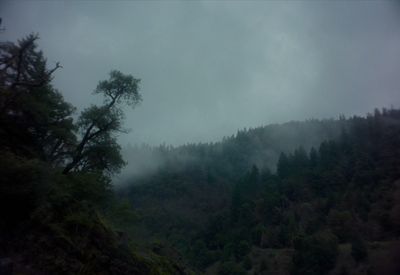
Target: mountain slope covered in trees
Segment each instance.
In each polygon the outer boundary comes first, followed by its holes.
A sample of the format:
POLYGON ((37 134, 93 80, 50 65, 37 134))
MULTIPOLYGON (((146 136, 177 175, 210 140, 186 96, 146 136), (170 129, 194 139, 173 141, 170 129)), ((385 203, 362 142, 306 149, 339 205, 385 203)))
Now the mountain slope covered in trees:
POLYGON ((159 148, 167 161, 148 177, 132 179, 132 184, 124 187, 120 193, 132 202, 139 216, 139 220, 134 227, 137 236, 144 236, 166 246, 173 246, 193 265, 200 271, 212 274, 271 274, 327 274, 398 274, 400 267, 398 263, 400 202, 400 109, 382 109, 363 117, 341 118, 337 120, 298 122, 264 127, 240 132, 235 136, 214 144, 189 145, 176 148, 159 148), (271 156, 281 151, 276 163, 276 169, 271 169, 271 156), (279 135, 280 130, 287 127, 291 130, 288 135, 279 135), (281 137, 271 142, 273 135, 281 137))
POLYGON ((123 104, 134 106, 140 102, 139 80, 118 71, 111 71, 108 79, 100 82, 93 93, 103 95, 104 103, 86 108, 78 116, 74 116, 75 110, 52 85, 51 80, 59 65, 49 69, 42 52, 37 49, 37 35, 31 35, 15 43, 0 43, 0 235, 0 274, 306 274, 400 274, 400 109, 382 109, 366 116, 279 124, 241 131, 216 143, 186 145, 182 146, 137 147, 123 153, 116 136, 123 131, 123 104), (148 161, 134 171, 125 170, 125 180, 115 193, 112 181, 125 164, 122 155, 134 154, 129 160, 148 161))

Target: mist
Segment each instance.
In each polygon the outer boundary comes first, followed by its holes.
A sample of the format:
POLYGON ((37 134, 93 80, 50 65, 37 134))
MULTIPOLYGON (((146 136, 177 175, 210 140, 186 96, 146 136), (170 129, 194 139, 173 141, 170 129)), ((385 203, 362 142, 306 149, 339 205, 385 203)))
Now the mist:
POLYGON ((88 1, 0 1, 0 274, 60 274, 157 275, 194 274, 215 275, 238 274, 400 274, 400 3, 396 1, 88 1))
POLYGON ((0 11, 5 29, 0 40, 16 40, 32 32, 40 33, 40 46, 47 55, 49 66, 59 60, 64 68, 55 75, 54 84, 79 111, 97 100, 91 93, 99 80, 104 79, 111 69, 118 69, 140 78, 143 101, 135 110, 125 109, 126 116, 125 127, 131 130, 129 134, 120 136, 119 141, 124 146, 146 143, 152 145, 166 144, 177 145, 196 142, 215 142, 233 134, 239 129, 295 120, 336 117, 340 114, 350 115, 367 113, 377 107, 399 106, 400 66, 400 12, 398 4, 394 2, 278 2, 126 2, 94 2, 2 1, 0 11))
POLYGON ((152 176, 165 173, 172 174, 199 173, 205 175, 215 172, 231 174, 232 180, 241 175, 255 166, 261 169, 276 172, 277 163, 281 153, 289 154, 302 147, 307 153, 311 148, 318 148, 323 141, 338 139, 343 131, 349 128, 350 121, 341 116, 341 119, 295 121, 279 124, 272 124, 260 127, 239 130, 235 134, 228 136, 217 142, 209 143, 194 143, 177 146, 166 145, 150 146, 145 144, 132 146, 128 144, 122 151, 127 164, 114 179, 115 187, 121 188, 131 185, 138 185, 151 182, 152 176))

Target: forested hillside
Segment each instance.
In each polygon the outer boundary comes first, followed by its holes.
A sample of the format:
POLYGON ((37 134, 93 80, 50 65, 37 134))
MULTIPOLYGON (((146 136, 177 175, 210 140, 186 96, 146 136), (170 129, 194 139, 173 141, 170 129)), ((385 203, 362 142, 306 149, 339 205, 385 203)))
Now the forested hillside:
POLYGON ((94 93, 104 96, 104 105, 93 105, 82 111, 79 116, 74 116, 75 108, 64 100, 63 95, 52 86, 52 78, 61 65, 57 63, 53 68, 48 68, 44 55, 37 47, 38 36, 33 34, 15 43, 3 41, 0 45, 0 194, 0 274, 185 274, 184 269, 166 258, 150 252, 136 250, 126 233, 119 230, 120 221, 128 222, 134 215, 131 208, 117 199, 112 189, 111 178, 124 164, 115 135, 122 131, 122 105, 127 103, 133 106, 141 100, 138 85, 139 80, 118 71, 111 71, 109 80, 100 81, 94 93))
POLYGON ((201 272, 224 274, 326 274, 398 274, 400 270, 399 260, 400 202, 400 109, 382 109, 363 117, 341 118, 337 120, 295 122, 258 128, 246 131, 239 131, 236 135, 214 144, 196 144, 173 148, 152 148, 154 154, 162 155, 165 159, 155 171, 146 177, 133 179, 131 184, 122 188, 121 194, 132 202, 139 216, 133 230, 138 239, 154 240, 156 246, 171 246, 178 250, 184 258, 201 272))
POLYGON ((90 106, 77 114, 75 109, 52 84, 52 78, 61 65, 49 68, 42 52, 37 49, 37 35, 30 35, 16 43, 0 44, 0 170, 2 177, 0 188, 0 274, 313 274, 400 274, 400 109, 377 109, 367 116, 322 120, 295 121, 240 131, 215 143, 186 144, 182 146, 134 147, 123 152, 117 141, 118 135, 125 132, 123 106, 135 107, 141 100, 138 78, 111 70, 108 79, 99 82, 93 93, 103 97, 103 104, 90 106), (118 185, 112 183, 126 163, 122 154, 131 162, 118 185))
POLYGON ((169 146, 164 144, 156 147, 145 145, 127 146, 122 153, 129 163, 123 170, 122 184, 126 183, 131 184, 136 182, 140 184, 142 179, 160 169, 172 171, 183 171, 192 167, 231 180, 235 179, 250 169, 253 165, 257 165, 260 169, 267 168, 274 171, 281 152, 291 152, 301 146, 307 151, 313 146, 318 146, 322 141, 338 137, 342 129, 347 127, 348 122, 343 118, 338 120, 330 119, 321 120, 313 119, 305 122, 293 121, 282 124, 276 124, 250 129, 239 130, 236 134, 229 137, 224 137, 222 141, 210 143, 187 144, 182 146, 169 146))
POLYGON ((64 1, 22 1, 0 0, 0 275, 400 275, 400 1, 64 1))

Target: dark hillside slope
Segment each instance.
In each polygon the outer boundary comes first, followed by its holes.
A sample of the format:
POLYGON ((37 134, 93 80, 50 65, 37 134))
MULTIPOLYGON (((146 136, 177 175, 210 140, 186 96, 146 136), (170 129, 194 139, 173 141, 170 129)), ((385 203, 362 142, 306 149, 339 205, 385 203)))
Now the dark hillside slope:
POLYGON ((229 209, 232 189, 237 180, 242 177, 254 164, 261 168, 275 170, 278 159, 281 152, 290 152, 300 146, 309 149, 313 146, 317 146, 324 140, 338 137, 343 129, 349 127, 349 121, 343 119, 337 120, 311 120, 303 122, 292 122, 270 125, 253 129, 239 131, 235 136, 225 138, 220 142, 208 144, 190 144, 178 147, 161 146, 156 148, 148 147, 139 147, 133 148, 128 152, 133 156, 127 158, 136 163, 154 161, 157 166, 143 176, 135 176, 126 182, 121 192, 127 194, 137 211, 143 214, 143 224, 150 225, 141 229, 135 228, 148 237, 165 239, 164 233, 168 232, 168 238, 175 239, 177 243, 187 242, 189 235, 194 234, 201 229, 210 217, 210 213, 216 213, 229 209), (186 228, 183 235, 180 228, 186 228))
MULTIPOLYGON (((400 191, 400 111, 392 109, 379 111, 364 117, 317 122, 325 129, 336 129, 330 138, 311 149, 306 149, 302 146, 290 152, 280 154, 276 172, 271 172, 266 166, 254 166, 237 177, 239 167, 226 177, 229 169, 219 169, 209 165, 215 161, 210 157, 207 165, 200 160, 195 164, 179 167, 174 170, 172 164, 142 181, 142 184, 127 187, 123 194, 132 201, 141 217, 138 233, 145 232, 147 237, 161 240, 173 245, 186 255, 186 259, 201 270, 216 263, 215 270, 222 274, 236 274, 255 266, 267 270, 269 261, 262 263, 264 256, 255 259, 252 255, 253 249, 289 249, 291 262, 283 268, 294 274, 325 274, 330 270, 338 271, 336 264, 341 262, 338 257, 345 250, 339 249, 338 244, 349 244, 354 262, 344 263, 343 269, 353 273, 356 263, 372 274, 380 274, 373 255, 388 254, 388 258, 393 258, 393 248, 377 253, 373 252, 373 242, 394 242, 399 236, 400 201, 398 195, 400 191)), ((257 128, 218 143, 219 148, 231 148, 218 155, 220 159, 214 162, 217 166, 244 164, 250 157, 245 153, 261 147, 262 139, 254 138, 257 128), (241 163, 240 152, 245 155, 241 163)), ((203 151, 213 151, 215 145, 202 145, 203 151)))

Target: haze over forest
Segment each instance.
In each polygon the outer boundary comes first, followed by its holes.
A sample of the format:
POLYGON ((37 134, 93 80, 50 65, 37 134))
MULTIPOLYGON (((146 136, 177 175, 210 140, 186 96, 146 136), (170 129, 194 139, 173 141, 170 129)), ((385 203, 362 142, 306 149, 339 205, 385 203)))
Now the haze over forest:
POLYGON ((165 2, 49 1, 1 1, 0 12, 6 31, 1 34, 1 39, 14 41, 32 32, 40 34, 39 44, 46 54, 49 64, 59 61, 63 67, 54 78, 54 84, 72 104, 80 110, 94 102, 92 92, 99 79, 105 78, 111 67, 141 78, 141 91, 144 101, 134 110, 126 110, 125 127, 132 130, 129 134, 120 136, 121 145, 146 143, 156 145, 163 143, 177 145, 188 143, 216 141, 240 129, 293 120, 336 117, 340 114, 361 116, 377 107, 399 106, 400 67, 400 5, 395 1, 340 1, 319 2, 315 1, 261 2, 181 2, 169 1, 165 2))
POLYGON ((400 4, 396 1, 66 1, 0 1, 0 275, 82 274, 87 275, 391 275, 400 275, 400 4))

